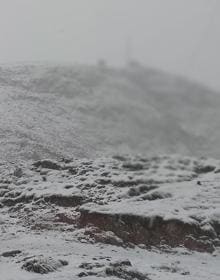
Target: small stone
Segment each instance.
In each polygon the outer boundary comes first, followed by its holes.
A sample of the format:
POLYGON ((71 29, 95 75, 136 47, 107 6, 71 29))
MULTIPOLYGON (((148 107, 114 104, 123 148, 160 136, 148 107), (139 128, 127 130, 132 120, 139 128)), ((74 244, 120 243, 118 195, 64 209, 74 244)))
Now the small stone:
POLYGON ((14 250, 10 251, 2 253, 2 256, 5 257, 15 257, 17 255, 22 253, 22 251, 18 250, 14 250))

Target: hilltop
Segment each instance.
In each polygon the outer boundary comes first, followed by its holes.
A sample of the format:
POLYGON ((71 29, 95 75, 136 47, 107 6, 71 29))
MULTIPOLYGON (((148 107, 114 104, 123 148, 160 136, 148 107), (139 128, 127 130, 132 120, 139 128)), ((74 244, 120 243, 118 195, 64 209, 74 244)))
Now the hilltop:
POLYGON ((115 68, 102 65, 93 66, 79 65, 72 66, 58 65, 26 65, 4 66, 0 67, 0 109, 1 113, 0 126, 0 155, 2 160, 11 161, 20 159, 58 158, 71 156, 80 157, 91 157, 114 152, 150 154, 177 153, 199 156, 204 155, 215 157, 219 157, 220 126, 219 121, 220 94, 200 85, 166 73, 148 68, 136 64, 121 68, 115 68))

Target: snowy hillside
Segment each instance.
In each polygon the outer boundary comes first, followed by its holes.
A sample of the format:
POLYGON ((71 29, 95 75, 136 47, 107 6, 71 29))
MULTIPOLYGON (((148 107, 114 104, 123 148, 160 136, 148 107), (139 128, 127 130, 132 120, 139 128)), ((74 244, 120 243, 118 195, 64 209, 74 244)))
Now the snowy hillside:
POLYGON ((72 280, 84 278, 91 280, 106 279, 145 280, 174 279, 198 280, 205 279, 216 280, 220 278, 219 268, 220 254, 220 171, 220 125, 219 121, 220 94, 181 78, 133 64, 122 69, 111 68, 103 64, 92 66, 79 65, 71 66, 47 66, 43 65, 15 66, 4 66, 0 68, 0 269, 0 279, 9 280, 37 280, 55 279, 72 280))
POLYGON ((161 72, 135 65, 122 69, 109 68, 103 65, 95 66, 58 66, 32 65, 27 66, 1 66, 0 71, 0 155, 2 160, 14 161, 19 159, 38 159, 44 157, 56 158, 64 156, 88 157, 104 153, 121 152, 149 154, 170 153, 177 153, 199 155, 209 155, 213 157, 219 157, 220 126, 219 117, 220 95, 194 83, 161 72))
POLYGON ((1 238, 0 263, 1 279, 7 280, 66 279, 112 279, 166 280, 175 279, 196 280, 206 279, 215 280, 219 279, 220 243, 220 189, 219 185, 220 175, 220 162, 216 160, 199 159, 179 156, 142 157, 138 156, 117 156, 112 158, 78 159, 57 161, 47 160, 8 166, 1 163, 0 200, 0 234, 1 238))

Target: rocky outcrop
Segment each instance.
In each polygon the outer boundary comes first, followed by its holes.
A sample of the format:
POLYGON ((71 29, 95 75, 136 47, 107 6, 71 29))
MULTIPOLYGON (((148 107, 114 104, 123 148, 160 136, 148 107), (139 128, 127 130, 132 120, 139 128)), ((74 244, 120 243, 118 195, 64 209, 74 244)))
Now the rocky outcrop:
POLYGON ((52 258, 35 258, 25 262, 21 268, 29 272, 33 272, 41 274, 47 274, 51 272, 53 272, 64 266, 68 265, 68 262, 63 260, 55 260, 52 258))
POLYGON ((197 160, 193 158, 178 156, 165 156, 149 158, 145 158, 138 156, 117 156, 112 158, 81 159, 67 160, 63 159, 59 161, 51 160, 41 160, 29 165, 23 164, 12 166, 10 173, 3 164, 0 185, 0 209, 4 215, 9 212, 9 217, 15 218, 16 223, 24 226, 34 231, 55 230, 77 231, 78 226, 82 228, 81 235, 77 236, 77 240, 93 243, 103 243, 121 247, 134 246, 134 244, 144 244, 144 249, 152 246, 163 247, 163 245, 173 247, 183 246, 189 249, 204 252, 212 252, 220 245, 219 238, 220 233, 218 208, 219 186, 219 176, 213 169, 220 165, 213 160, 197 160), (21 172, 13 172, 19 169, 21 172))
POLYGON ((84 269, 84 271, 80 272, 77 276, 81 278, 84 277, 92 276, 103 277, 116 277, 117 279, 134 280, 132 279, 141 280, 149 280, 148 276, 132 268, 132 263, 128 260, 121 260, 123 261, 118 261, 113 263, 109 263, 109 265, 103 265, 99 263, 82 263, 79 267, 80 269, 84 269))
POLYGON ((205 231, 197 224, 186 223, 178 219, 164 220, 161 216, 151 217, 145 217, 128 214, 108 214, 96 212, 90 212, 85 210, 81 210, 81 215, 79 219, 79 224, 82 228, 87 225, 93 225, 105 231, 111 231, 117 236, 125 242, 136 244, 144 244, 147 246, 159 246, 164 244, 173 247, 183 246, 191 250, 195 250, 201 252, 207 252, 212 253, 215 249, 213 241, 216 237, 211 230, 210 232, 205 231))
POLYGON ((41 167, 42 168, 56 170, 60 170, 61 168, 61 166, 55 161, 50 160, 46 159, 42 160, 40 160, 35 162, 33 165, 33 166, 37 168, 41 167))
POLYGON ((59 195, 53 194, 55 195, 48 195, 44 197, 43 198, 44 201, 48 203, 54 204, 58 206, 67 207, 74 207, 80 205, 82 205, 86 199, 85 197, 78 195, 71 195, 67 196, 63 195, 59 195))

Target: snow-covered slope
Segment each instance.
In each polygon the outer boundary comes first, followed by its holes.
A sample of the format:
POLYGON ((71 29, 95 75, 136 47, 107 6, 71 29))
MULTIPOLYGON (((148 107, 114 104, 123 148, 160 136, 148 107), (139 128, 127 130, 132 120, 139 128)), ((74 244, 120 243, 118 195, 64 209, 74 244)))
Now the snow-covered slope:
POLYGON ((220 162, 216 160, 200 159, 178 156, 163 156, 150 158, 118 155, 112 158, 78 159, 59 161, 47 160, 8 166, 1 163, 0 200, 0 270, 2 279, 7 280, 65 279, 65 280, 85 278, 86 279, 138 279, 142 280, 171 279, 184 279, 195 280, 208 279, 215 280, 219 279, 220 243, 220 189, 219 185, 220 175, 220 162), (39 277, 37 273, 44 274, 39 277))
POLYGON ((114 279, 137 280, 181 279, 198 280, 204 279, 219 280, 220 242, 220 161, 193 157, 191 155, 212 155, 217 159, 220 155, 219 149, 220 133, 219 114, 220 95, 191 82, 134 64, 122 69, 109 68, 104 65, 92 66, 52 66, 38 65, 2 67, 0 71, 0 264, 0 280, 77 279, 114 279), (191 156, 170 155, 177 152, 191 156))
POLYGON ((218 144, 220 140, 219 117, 220 95, 208 89, 183 79, 137 65, 133 65, 123 69, 116 69, 103 66, 58 66, 32 65, 27 66, 5 66, 0 68, 0 155, 2 159, 13 161, 18 158, 28 159, 36 159, 44 157, 54 158, 64 156, 75 156, 79 157, 90 156, 117 151, 132 152, 148 154, 157 154, 166 152, 200 155, 220 156, 218 144))

